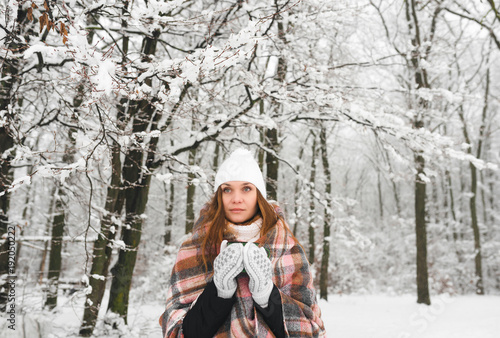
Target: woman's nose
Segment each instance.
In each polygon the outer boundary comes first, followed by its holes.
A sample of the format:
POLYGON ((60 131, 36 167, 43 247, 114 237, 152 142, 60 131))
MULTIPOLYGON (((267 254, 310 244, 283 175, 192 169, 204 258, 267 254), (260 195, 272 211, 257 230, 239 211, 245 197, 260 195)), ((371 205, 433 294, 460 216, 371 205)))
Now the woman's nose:
POLYGON ((232 200, 233 198, 233 203, 240 203, 242 201, 242 197, 240 193, 236 192, 234 192, 232 198, 233 196, 232 200))

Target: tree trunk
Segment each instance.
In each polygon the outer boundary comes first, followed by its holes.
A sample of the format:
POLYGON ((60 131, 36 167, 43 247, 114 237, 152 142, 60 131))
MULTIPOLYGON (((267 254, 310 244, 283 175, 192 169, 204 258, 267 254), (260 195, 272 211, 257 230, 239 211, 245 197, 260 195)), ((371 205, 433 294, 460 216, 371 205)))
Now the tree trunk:
MULTIPOLYGON (((453 187, 450 172, 446 169, 445 174, 447 185, 447 193, 449 194, 450 204, 450 210, 454 223, 456 223, 457 219, 455 209, 455 203, 453 191, 453 187)), ((454 239, 457 240, 458 236, 454 225, 454 229, 453 231, 454 235, 454 239)))
POLYGON ((453 239, 451 235, 452 231, 455 221, 454 220, 454 215, 451 211, 451 206, 454 202, 451 197, 453 196, 451 187, 448 182, 449 171, 445 169, 442 181, 443 200, 442 209, 442 218, 447 229, 447 240, 451 242, 453 239))
MULTIPOLYGON (((130 288, 142 231, 143 217, 148 199, 151 177, 149 170, 145 171, 143 163, 145 153, 147 157, 145 164, 146 168, 151 168, 154 159, 158 138, 151 138, 149 142, 147 153, 140 146, 131 147, 126 155, 123 170, 123 179, 125 186, 125 206, 127 227, 123 228, 122 239, 126 247, 119 250, 118 260, 112 269, 113 277, 110 292, 108 310, 119 315, 127 324, 127 318, 130 288)), ((154 103, 145 99, 130 105, 129 110, 133 118, 133 131, 136 135, 147 130, 148 126, 151 125, 150 130, 156 130, 161 115, 159 111, 155 111, 154 103)), ((145 38, 143 51, 145 58, 156 53, 157 40, 160 34, 160 30, 154 30, 152 35, 145 38)), ((152 86, 151 78, 144 81, 150 86, 152 86)))
MULTIPOLYGON (((62 240, 65 226, 66 190, 64 183, 56 183, 57 187, 55 197, 55 205, 53 215, 53 219, 51 239, 51 247, 49 259, 49 264, 47 280, 47 284, 48 290, 45 305, 50 311, 57 306, 58 288, 62 262, 62 240)), ((75 127, 68 130, 68 136, 69 142, 66 147, 62 159, 63 163, 71 164, 74 160, 74 156, 76 152, 76 140, 75 136, 77 131, 75 127)), ((74 107, 78 108, 83 101, 79 94, 74 101, 74 107)), ((71 122, 74 126, 77 123, 73 117, 71 122)), ((71 177, 66 180, 71 180, 71 177)))
POLYGON ((175 190, 174 184, 170 181, 170 190, 169 199, 167 199, 167 187, 168 183, 164 183, 165 199, 165 208, 166 212, 165 221, 165 229, 164 244, 166 245, 170 245, 171 239, 173 221, 172 223, 173 216, 172 218, 173 207, 175 202, 175 198, 174 194, 175 190))
MULTIPOLYGON (((132 281, 133 271, 135 266, 142 230, 143 220, 142 216, 145 210, 148 197, 151 176, 147 175, 144 179, 136 183, 137 187, 131 188, 126 193, 126 228, 123 228, 123 234, 122 239, 126 246, 125 250, 120 248, 118 260, 112 269, 113 277, 110 292, 110 296, 108 310, 119 315, 123 318, 125 323, 127 323, 127 318, 129 298, 129 293, 132 281)), ((124 169, 124 179, 132 177, 125 173, 126 166, 124 169)))
POLYGON ((320 132, 320 144, 322 156, 322 163, 325 176, 325 193, 326 205, 324 213, 324 223, 323 246, 323 253, 321 262, 320 279, 320 298, 327 300, 328 298, 328 271, 330 255, 330 250, 331 236, 330 232, 332 219, 333 216, 331 190, 331 174, 328 160, 326 131, 323 125, 320 132))
MULTIPOLYGON (((401 208, 399 194, 397 185, 395 180, 394 175, 390 175, 390 178, 392 186, 395 204, 396 204, 396 211, 399 218, 401 215, 401 208)), ((394 172, 390 158, 387 150, 382 147, 380 148, 384 150, 384 152, 387 163, 389 167, 389 171, 393 174, 394 172)))
MULTIPOLYGON (((484 224, 486 229, 488 229, 488 221, 489 223, 488 214, 488 206, 486 201, 486 197, 485 188, 487 186, 483 172, 484 171, 480 171, 479 173, 480 175, 481 189, 481 195, 482 215, 483 222, 484 224)), ((485 238, 489 237, 485 235, 485 238)))
MULTIPOLYGON (((303 184, 300 179, 296 179, 295 181, 294 196, 294 208, 293 217, 291 221, 291 225, 293 229, 292 232, 296 237, 297 235, 298 224, 300 223, 302 209, 301 202, 302 204, 303 195, 301 192, 301 188, 303 184)), ((300 173, 300 164, 302 160, 305 148, 302 144, 301 144, 298 161, 300 163, 296 167, 296 171, 300 173)), ((307 138, 306 140, 305 144, 307 142, 307 138)))
MULTIPOLYGON (((268 152, 266 155, 266 183, 267 197, 268 199, 277 201, 278 197, 278 185, 279 163, 275 155, 268 152)), ((275 154, 277 154, 279 145, 278 128, 266 129, 266 145, 267 149, 273 150, 275 154)), ((285 56, 281 55, 278 60, 277 72, 276 79, 281 86, 285 82, 287 69, 285 56)), ((278 32, 278 37, 284 45, 286 44, 283 20, 279 14, 278 16, 277 24, 278 32)), ((272 102, 278 115, 281 108, 282 109, 281 105, 277 102, 272 102)))
MULTIPOLYGON (((431 305, 430 297, 428 285, 427 247, 426 218, 426 183, 422 180, 421 175, 425 175, 425 162, 421 153, 416 150, 415 155, 416 176, 415 179, 415 211, 416 245, 417 255, 416 259, 417 271, 416 281, 417 283, 417 303, 431 305)), ((422 32, 419 21, 418 14, 419 8, 415 0, 405 0, 405 12, 408 29, 411 35, 411 43, 413 48, 409 62, 408 66, 414 77, 412 81, 417 89, 430 88, 426 69, 422 66, 423 62, 430 53, 437 23, 437 19, 442 8, 437 5, 432 16, 431 25, 428 31, 428 36, 422 37, 422 32), (427 40, 424 46, 422 43, 423 40, 427 40), (413 51, 421 51, 419 54, 413 51)), ((418 130, 426 127, 424 119, 425 113, 429 108, 429 102, 422 98, 418 98, 417 109, 413 119, 413 128, 418 130)), ((410 89, 414 89, 413 84, 410 89)))
MULTIPOLYGON (((481 236, 477 216, 476 195, 477 197, 477 172, 476 168, 472 162, 469 163, 471 178, 469 205, 471 218, 471 226, 473 231, 474 241, 475 266, 476 284, 476 294, 480 295, 484 295, 484 287, 482 269, 481 236)), ((472 155, 472 144, 467 129, 467 125, 463 111, 463 107, 460 107, 459 112, 459 116, 463 124, 463 132, 466 143, 470 145, 467 152, 472 155)), ((484 129, 484 115, 483 118, 483 123, 480 128, 479 142, 476 157, 480 158, 481 154, 482 138, 481 134, 484 129)), ((487 89, 488 87, 489 81, 487 81, 487 89)))
MULTIPOLYGON (((277 189, 278 175, 279 163, 277 158, 272 154, 268 152, 266 155, 266 182, 267 200, 277 200, 277 189)), ((268 129, 266 132, 266 147, 277 152, 278 146, 278 131, 275 127, 274 129, 268 129)))
MULTIPOLYGON (((164 240, 164 244, 166 245, 170 245, 171 243, 172 238, 173 222, 173 213, 175 201, 175 186, 173 181, 171 179, 170 184, 170 189, 169 202, 165 201, 166 207, 166 215, 165 219, 166 225, 164 240)), ((167 183, 164 183, 165 193, 167 190, 167 183)), ((173 140, 172 142, 171 140, 172 144, 173 146, 173 140)), ((217 155, 218 157, 218 153, 217 151, 217 155)))
POLYGON ((101 221, 101 228, 97 238, 94 243, 92 264, 89 281, 89 285, 92 289, 86 299, 83 320, 80 329, 80 335, 86 337, 91 336, 97 320, 98 314, 102 301, 108 276, 112 253, 112 242, 117 231, 112 218, 120 219, 124 201, 124 194, 121 188, 121 174, 120 145, 114 142, 111 152, 111 162, 112 172, 110 186, 108 187, 104 214, 101 221))
MULTIPOLYGON (((24 229, 28 227, 31 222, 32 212, 32 201, 34 197, 34 194, 36 191, 33 186, 35 184, 31 183, 27 188, 26 197, 24 203, 23 211, 22 216, 23 223, 20 227, 19 235, 23 237, 24 229)), ((16 262, 17 262, 22 250, 22 242, 20 241, 16 243, 16 262)), ((32 172, 32 166, 29 166, 27 172, 32 172)))
POLYGON ((473 231, 474 238, 475 260, 476 287, 476 294, 480 295, 484 295, 484 288, 482 270, 482 260, 481 247, 480 232, 478 224, 477 215, 476 203, 477 187, 477 175, 475 166, 470 162, 471 178, 471 196, 469 200, 469 204, 471 213, 471 223, 473 231))
MULTIPOLYGON (((110 183, 107 190, 106 201, 104 208, 104 213, 101 219, 101 228, 96 240, 94 242, 92 258, 92 265, 89 276, 89 285, 91 292, 86 298, 83 318, 79 333, 82 336, 86 337, 91 336, 95 327, 105 290, 109 272, 109 268, 111 263, 114 239, 118 230, 115 225, 113 219, 120 219, 125 197, 122 187, 121 178, 122 173, 121 150, 119 143, 113 141, 111 148, 111 176, 110 183)), ((118 106, 117 119, 119 128, 124 130, 129 120, 129 115, 125 113, 127 112, 128 99, 121 99, 118 106)), ((125 54, 128 50, 128 37, 124 35, 122 47, 125 54)), ((122 27, 126 28, 127 23, 122 21, 122 27)))
MULTIPOLYGON (((121 148, 119 144, 113 141, 111 149, 111 181, 108 187, 107 192, 105 208, 105 212, 101 220, 101 228, 97 238, 94 243, 92 264, 89 281, 89 285, 92 289, 86 300, 83 320, 79 332, 81 336, 91 336, 97 321, 99 309, 100 309, 108 278, 109 268, 111 263, 114 239, 118 230, 114 223, 113 218, 120 219, 124 203, 125 197, 121 181, 122 175, 121 148)), ((129 99, 122 98, 118 107, 117 119, 119 128, 124 130, 131 116, 127 113, 128 109, 129 99)), ((122 45, 123 55, 122 64, 125 65, 127 61, 126 57, 129 47, 129 37, 125 34, 122 40, 122 45)), ((129 4, 129 0, 122 0, 123 8, 122 13, 125 14, 128 10, 129 4)), ((121 24, 123 29, 127 29, 128 23, 126 20, 122 20, 121 24)), ((90 21, 95 20, 91 16, 90 21)), ((91 39, 90 33, 88 38, 91 39)))
MULTIPOLYGON (((12 146, 13 148, 14 141, 10 134, 8 125, 0 127, 0 156, 0 179, 0 192, 5 192, 8 188, 12 182, 12 172, 10 162, 12 156, 5 154, 12 146)), ((7 231, 8 221, 8 213, 10 201, 10 193, 4 193, 0 198, 0 235, 4 235, 7 231)), ((3 257, 3 251, 0 252, 0 257, 3 257)), ((1 269, 3 272, 3 265, 1 269)))
MULTIPOLYGON (((23 49, 24 45, 19 38, 21 34, 21 29, 25 29, 27 12, 17 4, 13 6, 17 13, 10 12, 11 7, 9 6, 1 12, 4 17, 9 16, 17 18, 12 36, 7 35, 5 38, 5 48, 2 49, 2 66, 0 72, 0 110, 5 112, 6 123, 0 126, 0 192, 5 192, 1 197, 0 195, 0 238, 7 234, 9 222, 8 218, 8 214, 10 203, 10 194, 5 191, 13 181, 11 162, 13 155, 9 150, 14 146, 14 140, 11 134, 11 130, 9 123, 13 116, 8 106, 15 106, 16 85, 19 81, 18 76, 19 70, 22 68, 20 58, 8 54, 16 53, 23 49)), ((9 241, 7 237, 4 241, 0 239, 0 275, 8 274, 9 241)), ((8 299, 8 294, 10 287, 7 280, 3 285, 0 285, 0 311, 5 311, 8 299)))
MULTIPOLYGON (((193 227, 194 221, 194 200, 196 187, 192 182, 196 175, 190 171, 188 175, 187 189, 186 210, 185 235, 191 232, 193 227)), ((197 150, 194 148, 189 151, 189 166, 195 166, 196 154, 197 150)))
MULTIPOLYGON (((485 295, 482 268, 482 260, 480 232, 477 220, 477 214, 476 217, 476 222, 473 226, 474 238, 476 255, 475 259, 477 284, 476 285, 476 293, 480 295, 485 295)), ((476 158, 481 158, 482 154, 483 146, 487 134, 486 129, 487 129, 486 124, 489 102, 490 76, 490 70, 488 67, 486 74, 486 79, 484 99, 484 104, 482 114, 481 125, 479 131, 479 139, 476 154, 476 158)), ((470 187, 473 194, 475 206, 475 197, 477 194, 477 178, 476 169, 472 163, 470 163, 471 171, 471 177, 474 184, 470 187)), ((483 217, 485 224, 485 228, 487 228, 486 223, 487 222, 486 209, 484 194, 484 188, 482 188, 481 193, 483 208, 483 217)), ((489 56, 488 54, 487 62, 489 62, 489 56)), ((472 205, 472 196, 470 202, 472 205)), ((476 215, 476 210, 473 211, 476 215)))
POLYGON ((437 181, 435 177, 431 177, 430 180, 429 186, 432 190, 432 203, 429 207, 429 215, 428 217, 431 222, 435 224, 439 223, 440 221, 438 213, 439 213, 438 209, 439 209, 438 187, 437 181))
POLYGON ((51 239, 51 246, 49 258, 49 263, 47 279, 48 286, 47 297, 44 305, 50 310, 54 309, 57 305, 58 291, 59 278, 61 270, 62 259, 61 255, 62 249, 62 241, 65 224, 65 214, 64 205, 62 200, 64 197, 64 187, 60 187, 56 190, 55 201, 55 205, 53 217, 53 221, 51 239))
POLYGON ((294 208, 293 219, 291 222, 293 236, 297 236, 297 233, 298 225, 302 216, 301 212, 301 208, 300 204, 302 200, 302 195, 300 191, 301 183, 298 179, 295 183, 294 196, 294 208))
POLYGON ((316 248, 315 243, 315 231, 316 225, 315 221, 316 217, 315 202, 314 193, 316 190, 315 184, 316 168, 316 137, 314 137, 313 140, 311 161, 310 184, 310 196, 308 217, 308 221, 309 227, 308 226, 309 238, 309 263, 314 265, 315 259, 315 252, 316 248))
MULTIPOLYGON (((135 265, 142 231, 143 219, 142 215, 144 214, 148 198, 151 176, 142 169, 144 153, 142 149, 137 147, 130 149, 126 156, 123 171, 123 180, 125 183, 125 198, 126 226, 122 230, 122 240, 127 247, 119 249, 119 255, 118 260, 112 269, 113 278, 112 280, 108 310, 119 315, 127 322, 128 302, 133 272, 135 265)), ((149 106, 139 108, 141 113, 134 118, 134 125, 133 129, 134 133, 145 131, 150 117, 154 109, 152 105, 146 104, 149 106)))
POLYGON ((380 174, 380 168, 377 167, 377 189, 378 193, 379 209, 379 215, 381 220, 383 220, 384 214, 384 212, 383 208, 384 208, 383 204, 382 185, 380 174))
MULTIPOLYGON (((258 163, 261 170, 264 174, 265 164, 265 150, 261 149, 259 149, 258 154, 258 163)), ((260 115, 265 115, 265 104, 264 100, 260 100, 259 105, 259 111, 260 115)), ((266 145, 265 131, 265 127, 260 133, 259 138, 260 136, 260 140, 259 144, 266 145)))
POLYGON ((430 305, 430 297, 428 285, 427 247, 426 219, 426 183, 419 177, 425 173, 423 171, 425 164, 424 158, 420 155, 416 155, 415 160, 417 170, 417 174, 415 178, 415 211, 416 233, 416 239, 417 257, 416 261, 417 267, 417 303, 430 305))
MULTIPOLYGON (((48 246, 48 240, 44 240, 44 248, 42 252, 42 258, 40 263, 39 272, 38 284, 42 286, 44 275, 45 270, 45 266, 47 259, 47 254, 49 249, 48 246)), ((50 195, 51 197, 49 212, 49 217, 53 215, 56 209, 56 201, 54 196, 55 196, 57 190, 57 186, 55 184, 50 195)), ((45 235, 49 237, 51 224, 47 221, 46 228, 44 234, 45 235)))
MULTIPOLYGON (((0 192, 5 192, 11 183, 13 178, 10 164, 11 156, 9 155, 5 156, 7 150, 13 146, 13 139, 9 133, 8 125, 0 127, 0 192)), ((7 234, 9 224, 8 215, 10 200, 10 193, 4 193, 0 198, 0 236, 3 236, 7 234)), ((4 240, 0 240, 0 275, 8 274, 8 264, 9 242, 8 237, 4 240)), ((0 311, 5 312, 8 299, 8 292, 10 287, 6 280, 5 284, 0 285, 0 311)))
MULTIPOLYGON (((490 220, 491 224, 495 224, 495 218, 496 220, 495 213, 495 196, 499 196, 494 192, 496 191, 495 186, 495 182, 498 182, 498 180, 496 180, 493 178, 489 180, 489 193, 490 199, 489 197, 491 209, 490 216, 490 220)), ((490 175, 493 177, 493 174, 490 175)))
POLYGON ((213 159, 212 168, 214 172, 217 172, 219 165, 220 147, 219 143, 217 141, 215 144, 214 156, 213 159))

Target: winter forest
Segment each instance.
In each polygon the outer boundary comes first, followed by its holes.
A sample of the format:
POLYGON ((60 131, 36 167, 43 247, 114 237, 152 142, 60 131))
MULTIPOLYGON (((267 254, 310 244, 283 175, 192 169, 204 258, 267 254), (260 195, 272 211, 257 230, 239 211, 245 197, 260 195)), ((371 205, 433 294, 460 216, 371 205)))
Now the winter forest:
POLYGON ((214 172, 231 151, 242 146, 252 151, 264 172, 269 199, 276 200, 285 213, 288 224, 307 252, 329 336, 356 337, 328 325, 342 310, 340 300, 366 295, 402 296, 415 309, 431 308, 436 300, 467 298, 475 308, 481 299, 492 299, 491 312, 500 309, 500 84, 500 2, 489 0, 163 0, 0 0, 0 14, 0 336, 57 337, 80 336, 161 337, 158 319, 163 311, 170 273, 179 246, 213 192, 214 172))

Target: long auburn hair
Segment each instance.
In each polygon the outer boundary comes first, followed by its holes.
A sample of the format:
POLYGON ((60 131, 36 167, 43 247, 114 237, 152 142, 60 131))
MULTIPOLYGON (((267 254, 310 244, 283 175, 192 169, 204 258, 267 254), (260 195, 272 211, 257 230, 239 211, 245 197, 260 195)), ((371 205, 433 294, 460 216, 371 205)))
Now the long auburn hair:
MULTIPOLYGON (((217 255, 217 249, 220 245, 223 239, 226 225, 226 219, 222 199, 222 189, 220 186, 202 211, 200 216, 208 223, 208 229, 201 244, 201 258, 206 270, 209 263, 212 263, 217 255)), ((263 220, 260 235, 262 236, 272 229, 273 229, 279 219, 281 219, 285 225, 285 221, 276 213, 274 208, 262 195, 257 188, 257 200, 258 210, 263 220)))

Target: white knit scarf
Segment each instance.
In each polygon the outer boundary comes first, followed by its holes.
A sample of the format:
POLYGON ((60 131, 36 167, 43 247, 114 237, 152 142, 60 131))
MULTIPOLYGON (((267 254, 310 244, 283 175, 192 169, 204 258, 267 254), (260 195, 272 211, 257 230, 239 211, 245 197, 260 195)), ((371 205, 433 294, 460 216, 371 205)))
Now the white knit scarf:
POLYGON ((252 223, 247 225, 236 225, 232 223, 228 222, 227 225, 227 229, 235 236, 238 241, 243 242, 254 242, 260 238, 260 232, 262 225, 263 221, 261 217, 252 223))

